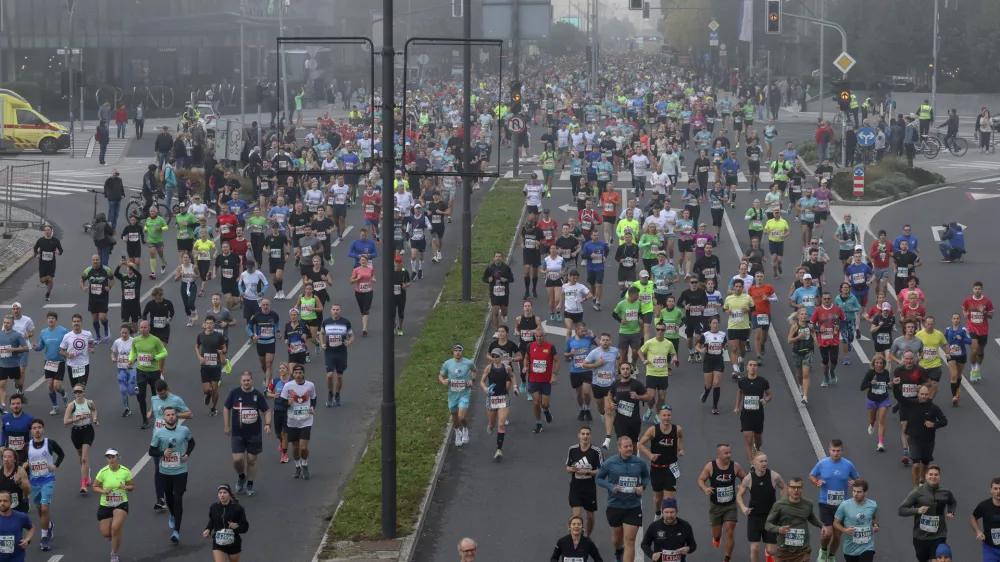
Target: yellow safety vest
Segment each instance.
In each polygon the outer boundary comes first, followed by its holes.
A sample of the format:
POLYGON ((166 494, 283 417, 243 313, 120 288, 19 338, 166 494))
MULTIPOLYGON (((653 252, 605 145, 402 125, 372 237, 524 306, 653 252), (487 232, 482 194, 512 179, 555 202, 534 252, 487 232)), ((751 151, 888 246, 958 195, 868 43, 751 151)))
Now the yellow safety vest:
POLYGON ((850 107, 852 109, 857 109, 859 105, 856 96, 857 95, 851 94, 850 107))
POLYGON ((919 120, 931 120, 932 107, 928 105, 921 105, 919 109, 919 120))

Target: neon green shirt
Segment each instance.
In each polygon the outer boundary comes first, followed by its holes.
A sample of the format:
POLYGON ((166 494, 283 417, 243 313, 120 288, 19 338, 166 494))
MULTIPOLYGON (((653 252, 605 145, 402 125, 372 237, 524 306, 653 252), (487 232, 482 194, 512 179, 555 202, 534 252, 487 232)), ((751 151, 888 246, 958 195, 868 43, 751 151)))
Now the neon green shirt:
POLYGON ((541 154, 539 158, 543 170, 554 170, 557 157, 555 153, 547 151, 541 154))
POLYGON ((193 238, 194 230, 198 223, 197 217, 189 211, 184 212, 175 216, 177 231, 176 235, 178 240, 185 240, 193 238))
POLYGON ((108 466, 103 467, 98 473, 95 480, 101 483, 101 488, 111 491, 100 496, 100 505, 104 507, 114 507, 126 503, 128 500, 127 491, 123 488, 133 477, 131 472, 127 467, 119 465, 118 471, 114 471, 108 466))
POLYGON ((676 356, 676 351, 674 345, 668 340, 659 341, 654 338, 644 342, 640 350, 643 355, 649 362, 646 368, 646 377, 670 376, 670 362, 671 358, 676 356))
POLYGON ((753 307, 753 299, 745 293, 738 295, 733 294, 726 297, 723 304, 723 309, 729 312, 728 325, 728 329, 751 329, 749 312, 753 307))
POLYGON ((631 303, 626 299, 619 302, 613 311, 624 321, 620 323, 619 334, 631 335, 640 333, 640 324, 639 319, 641 312, 641 304, 639 300, 631 303))
POLYGON ((167 230, 168 227, 166 222, 161 215, 154 218, 147 218, 145 222, 144 229, 146 233, 146 239, 149 244, 163 244, 163 231, 167 230))
POLYGON ((654 312, 653 293, 654 295, 655 284, 651 281, 647 281, 644 285, 641 280, 633 283, 634 287, 638 288, 639 292, 638 302, 640 303, 640 310, 643 315, 654 312))
POLYGON ((138 371, 157 373, 159 372, 158 360, 167 357, 167 351, 160 339, 153 335, 143 336, 140 335, 133 338, 133 344, 129 356, 129 361, 135 363, 138 371))
POLYGON ((675 306, 673 310, 668 310, 665 306, 660 312, 657 323, 664 323, 666 328, 665 335, 666 338, 679 340, 679 329, 683 322, 684 314, 683 309, 675 306))

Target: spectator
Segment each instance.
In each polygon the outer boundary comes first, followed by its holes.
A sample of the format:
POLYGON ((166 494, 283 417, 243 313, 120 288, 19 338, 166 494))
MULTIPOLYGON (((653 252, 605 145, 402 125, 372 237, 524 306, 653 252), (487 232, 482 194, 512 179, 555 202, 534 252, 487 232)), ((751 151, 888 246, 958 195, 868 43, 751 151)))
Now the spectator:
POLYGON ((123 183, 117 169, 112 169, 112 175, 107 178, 104 184, 104 196, 108 202, 108 210, 107 217, 108 221, 111 225, 113 231, 117 231, 117 223, 121 202, 125 195, 123 183))
POLYGON ((99 154, 99 162, 101 166, 106 166, 105 158, 110 134, 106 120, 101 120, 95 132, 95 137, 99 144, 100 149, 99 154))
POLYGON ((168 210, 172 208, 171 202, 177 185, 177 179, 176 172, 174 168, 174 160, 172 160, 164 167, 163 174, 163 179, 165 203, 168 210))
POLYGON ((827 121, 820 121, 815 135, 815 141, 817 145, 817 156, 819 161, 830 159, 830 145, 834 139, 834 132, 827 121))
POLYGON ((144 124, 145 118, 145 110, 144 106, 141 102, 135 107, 134 119, 136 139, 141 139, 143 135, 144 124))
POLYGON ((117 129, 117 138, 122 139, 126 137, 128 119, 128 115, 124 104, 121 104, 117 110, 115 110, 115 121, 117 129))
POLYGON ((161 132, 157 137, 154 143, 154 149, 157 159, 157 166, 160 170, 170 160, 170 153, 174 145, 174 140, 168 131, 168 127, 164 126, 161 132))
POLYGON ((113 236, 113 230, 104 213, 98 213, 93 222, 91 228, 92 238, 102 266, 107 266, 109 261, 110 253, 115 243, 113 236))
POLYGON ((98 121, 102 121, 109 122, 112 116, 112 111, 110 106, 110 102, 106 101, 99 107, 98 114, 98 121))

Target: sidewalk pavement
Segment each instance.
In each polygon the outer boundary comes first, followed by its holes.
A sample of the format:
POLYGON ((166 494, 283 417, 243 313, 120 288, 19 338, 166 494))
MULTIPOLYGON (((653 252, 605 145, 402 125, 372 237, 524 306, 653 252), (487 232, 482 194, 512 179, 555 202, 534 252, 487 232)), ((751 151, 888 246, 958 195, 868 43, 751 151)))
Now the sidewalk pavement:
MULTIPOLYGON (((40 235, 38 230, 32 227, 24 228, 25 223, 37 223, 41 218, 35 213, 15 207, 10 207, 10 224, 7 224, 8 206, 0 202, 0 226, 4 227, 0 238, 0 285, 26 263, 32 259, 34 245, 40 235)), ((0 296, 0 301, 4 300, 0 296)))

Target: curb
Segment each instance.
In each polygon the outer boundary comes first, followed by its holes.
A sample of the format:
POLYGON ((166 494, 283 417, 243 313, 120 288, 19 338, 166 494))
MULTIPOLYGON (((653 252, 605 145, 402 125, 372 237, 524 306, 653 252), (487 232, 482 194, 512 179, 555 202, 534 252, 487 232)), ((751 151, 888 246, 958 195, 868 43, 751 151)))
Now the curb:
MULTIPOLYGON (((950 182, 922 185, 903 195, 896 195, 882 198, 875 200, 850 200, 842 198, 835 190, 830 189, 832 199, 836 201, 838 205, 858 207, 873 206, 881 206, 892 202, 951 185, 950 182)), ((800 156, 796 158, 803 163, 804 167, 808 170, 810 165, 800 156)))
POLYGON ((0 286, 8 279, 14 275, 24 266, 33 259, 33 255, 31 251, 28 251, 23 254, 7 267, 0 272, 0 286))

